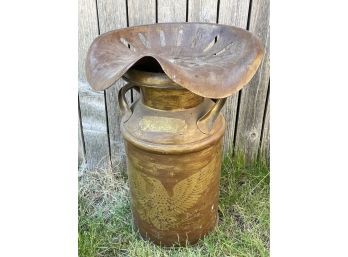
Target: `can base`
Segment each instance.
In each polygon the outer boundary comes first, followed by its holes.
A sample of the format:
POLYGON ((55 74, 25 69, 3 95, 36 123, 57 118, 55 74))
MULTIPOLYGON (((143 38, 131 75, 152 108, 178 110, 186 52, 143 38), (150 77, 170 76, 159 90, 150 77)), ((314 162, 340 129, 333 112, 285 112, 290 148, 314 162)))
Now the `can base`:
POLYGON ((218 218, 217 217, 215 224, 211 224, 213 225, 209 228, 206 228, 205 230, 198 233, 191 231, 185 236, 181 235, 180 237, 179 233, 173 231, 172 233, 167 231, 165 233, 165 237, 159 238, 154 235, 149 234, 147 231, 139 229, 136 225, 136 227, 142 239, 153 243, 162 247, 177 247, 192 246, 198 243, 200 239, 202 239, 213 231, 217 226, 218 222, 218 218))

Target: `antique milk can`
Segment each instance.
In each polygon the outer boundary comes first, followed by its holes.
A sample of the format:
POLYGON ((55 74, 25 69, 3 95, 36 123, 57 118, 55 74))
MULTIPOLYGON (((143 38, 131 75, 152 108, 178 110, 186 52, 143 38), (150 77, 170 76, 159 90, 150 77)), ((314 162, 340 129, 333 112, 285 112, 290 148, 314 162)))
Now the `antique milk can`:
POLYGON ((105 33, 94 40, 87 55, 86 72, 88 81, 95 90, 105 90, 121 77, 128 83, 119 90, 118 103, 123 116, 120 127, 124 139, 127 156, 127 166, 134 223, 142 236, 158 244, 169 246, 175 244, 183 245, 195 243, 214 228, 218 219, 218 204, 220 169, 221 169, 223 137, 225 128, 225 121, 220 111, 228 97, 242 88, 252 78, 261 62, 263 50, 258 39, 250 33, 242 29, 230 26, 201 23, 167 23, 126 28, 105 33), (139 93, 139 99, 131 104, 127 103, 126 92, 132 89, 139 93))

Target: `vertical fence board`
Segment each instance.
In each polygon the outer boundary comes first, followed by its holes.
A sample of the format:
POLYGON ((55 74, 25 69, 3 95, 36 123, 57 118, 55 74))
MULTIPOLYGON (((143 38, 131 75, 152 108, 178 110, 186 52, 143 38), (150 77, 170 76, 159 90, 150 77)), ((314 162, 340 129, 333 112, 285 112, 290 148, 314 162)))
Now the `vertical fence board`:
MULTIPOLYGON (((220 24, 236 26, 245 29, 247 28, 248 15, 249 7, 249 0, 220 0, 219 12, 218 23, 220 24)), ((237 112, 238 98, 239 94, 237 93, 228 98, 222 111, 224 115, 226 122, 226 129, 224 137, 224 148, 225 152, 232 152, 233 148, 234 138, 235 129, 237 121, 237 112)))
POLYGON ((124 0, 99 0, 97 1, 98 9, 98 13, 100 33, 105 33, 111 30, 113 30, 127 27, 126 1, 124 0))
POLYGON ((85 59, 87 51, 94 38, 98 36, 98 27, 96 1, 94 0, 79 0, 79 71, 79 93, 81 117, 85 146, 87 168, 91 169, 100 168, 105 169, 110 167, 110 162, 108 138, 107 129, 106 116, 104 96, 104 92, 94 92, 86 81, 85 74, 85 59))
POLYGON ((168 0, 158 0, 158 22, 162 23, 165 22, 185 22, 186 20, 186 0, 174 0, 176 1, 168 0))
POLYGON ((246 29, 247 25, 248 18, 249 2, 251 0, 220 0, 219 13, 219 20, 218 18, 219 24, 221 24, 230 25, 240 27, 246 29))
POLYGON ((154 0, 142 1, 144 0, 128 0, 128 8, 129 26, 133 26, 147 24, 152 24, 156 22, 156 1, 154 0))
MULTIPOLYGON (((120 130, 121 114, 119 110, 117 97, 118 91, 125 83, 121 78, 111 87, 105 90, 105 97, 107 110, 109 138, 110 150, 110 154, 112 169, 119 171, 124 171, 126 167, 125 153, 123 141, 120 130)), ((98 0, 97 3, 100 32, 101 34, 113 30, 127 27, 126 0, 98 0)))
POLYGON ((191 22, 203 22, 216 23, 217 13, 217 5, 218 1, 204 0, 189 0, 188 11, 188 21, 191 22))
POLYGON ((257 158, 257 154, 259 149, 262 126, 265 105, 266 103, 267 91, 269 79, 269 0, 253 0, 252 3, 250 18, 249 30, 258 36, 265 46, 266 53, 262 63, 258 71, 247 87, 242 90, 241 95, 236 140, 235 149, 244 153, 247 161, 250 161, 257 158))
POLYGON ((268 96, 268 100, 267 102, 265 115, 264 122, 263 132, 261 141, 260 152, 260 156, 263 160, 267 160, 269 163, 270 153, 270 96, 268 96))

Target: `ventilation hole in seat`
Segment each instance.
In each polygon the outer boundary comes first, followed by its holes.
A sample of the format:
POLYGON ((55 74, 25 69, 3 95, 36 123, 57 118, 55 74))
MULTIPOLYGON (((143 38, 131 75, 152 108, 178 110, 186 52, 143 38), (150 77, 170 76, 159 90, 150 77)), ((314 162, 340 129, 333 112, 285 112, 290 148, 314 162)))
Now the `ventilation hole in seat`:
POLYGON ((140 33, 138 33, 138 35, 142 43, 145 47, 146 48, 150 48, 150 44, 148 40, 147 39, 144 34, 140 33))
POLYGON ((122 38, 120 38, 120 42, 126 47, 130 50, 134 52, 136 51, 135 47, 129 43, 126 39, 122 38))
POLYGON ((231 47, 232 44, 233 46, 233 42, 232 42, 226 46, 216 53, 214 53, 215 56, 220 55, 225 52, 225 51, 231 47))
POLYGON ((215 43, 217 43, 218 39, 219 41, 220 35, 216 35, 218 36, 215 36, 215 43))
POLYGON ((127 40, 121 37, 120 40, 121 43, 128 48, 129 43, 128 42, 127 40))
POLYGON ((192 40, 191 44, 191 48, 195 48, 197 44, 198 42, 198 45, 203 36, 204 32, 200 27, 196 32, 195 35, 192 40))
POLYGON ((176 43, 177 46, 181 46, 183 38, 183 29, 181 29, 178 31, 178 35, 176 43))
POLYGON ((217 40, 217 36, 215 36, 215 37, 206 47, 203 51, 204 52, 208 51, 210 49, 214 46, 215 43, 216 45, 217 40))
POLYGON ((165 37, 164 31, 162 30, 159 31, 160 37, 160 43, 161 47, 162 47, 166 46, 165 37))
POLYGON ((223 49, 216 53, 214 53, 215 56, 219 55, 226 51, 226 50, 224 47, 223 49))
POLYGON ((128 47, 131 51, 135 52, 136 50, 136 49, 133 45, 129 44, 128 43, 128 47))
POLYGON ((187 63, 186 62, 186 66, 190 67, 194 67, 199 66, 199 64, 191 62, 187 63))

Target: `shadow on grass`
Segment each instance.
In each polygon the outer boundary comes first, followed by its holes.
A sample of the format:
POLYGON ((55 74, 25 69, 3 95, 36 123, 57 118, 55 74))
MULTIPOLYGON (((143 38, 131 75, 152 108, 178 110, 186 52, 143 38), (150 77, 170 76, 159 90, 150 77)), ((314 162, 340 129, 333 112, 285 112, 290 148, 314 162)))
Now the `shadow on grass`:
POLYGON ((86 172, 79 177, 79 229, 78 240, 80 257, 113 256, 236 256, 269 256, 269 169, 265 162, 259 161, 246 165, 240 154, 233 158, 230 155, 226 155, 223 162, 221 178, 219 205, 219 223, 215 230, 194 246, 186 247, 180 247, 162 248, 142 239, 133 227, 130 206, 127 182, 125 178, 110 171, 104 171, 86 172))

